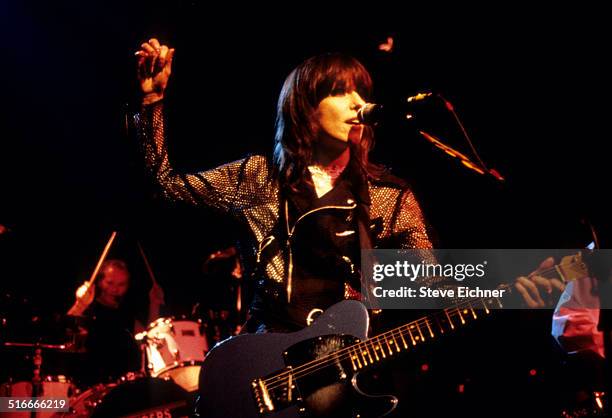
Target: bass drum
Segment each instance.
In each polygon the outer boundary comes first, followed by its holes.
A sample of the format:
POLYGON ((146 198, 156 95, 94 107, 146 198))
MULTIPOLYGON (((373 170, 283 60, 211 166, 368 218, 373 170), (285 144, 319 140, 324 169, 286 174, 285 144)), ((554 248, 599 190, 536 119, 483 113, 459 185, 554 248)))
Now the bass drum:
POLYGON ((121 382, 117 384, 99 385, 92 387, 70 401, 71 413, 67 413, 62 417, 81 418, 89 417, 96 418, 125 417, 161 417, 165 418, 176 417, 186 417, 191 416, 193 409, 193 397, 187 392, 172 381, 155 378, 141 378, 134 380, 121 382))

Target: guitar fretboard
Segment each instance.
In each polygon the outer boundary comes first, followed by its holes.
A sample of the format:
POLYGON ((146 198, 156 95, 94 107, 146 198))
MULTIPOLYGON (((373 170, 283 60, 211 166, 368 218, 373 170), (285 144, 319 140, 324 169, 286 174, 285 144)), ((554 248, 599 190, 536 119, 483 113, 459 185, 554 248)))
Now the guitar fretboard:
POLYGON ((491 313, 491 309, 498 309, 503 307, 500 298, 476 298, 457 303, 455 307, 447 308, 434 314, 423 317, 373 337, 347 348, 352 367, 356 371, 402 352, 410 350, 418 345, 437 338, 445 334, 451 333, 467 324, 491 313))

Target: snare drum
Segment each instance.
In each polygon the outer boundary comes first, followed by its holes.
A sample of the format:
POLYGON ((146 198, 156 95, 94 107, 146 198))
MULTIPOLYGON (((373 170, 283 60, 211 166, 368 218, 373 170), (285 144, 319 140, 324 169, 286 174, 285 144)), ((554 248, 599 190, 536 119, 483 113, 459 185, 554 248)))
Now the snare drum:
MULTIPOLYGON (((36 395, 38 397, 46 397, 61 398, 68 399, 77 391, 70 379, 62 375, 56 376, 47 376, 42 379, 41 384, 41 392, 36 395)), ((20 381, 12 383, 3 383, 0 387, 0 396, 5 397, 33 397, 33 389, 31 381, 20 381)), ((18 412, 10 414, 11 417, 20 418, 31 418, 31 412, 18 412)), ((56 412, 36 412, 36 418, 47 418, 53 416, 56 412)))
POLYGON ((147 339, 145 348, 146 352, 148 369, 151 376, 160 378, 171 379, 184 389, 190 392, 197 390, 200 367, 208 350, 208 345, 205 337, 201 331, 201 323, 196 321, 178 320, 171 318, 160 318, 151 324, 146 333, 147 339))

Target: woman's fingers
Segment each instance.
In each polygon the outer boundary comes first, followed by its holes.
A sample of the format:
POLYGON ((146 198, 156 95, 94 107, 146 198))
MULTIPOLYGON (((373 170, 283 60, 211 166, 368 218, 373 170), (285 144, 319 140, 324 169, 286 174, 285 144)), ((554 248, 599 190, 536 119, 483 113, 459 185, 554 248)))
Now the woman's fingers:
POLYGON ((168 46, 164 45, 160 47, 159 52, 157 64, 156 66, 158 70, 162 70, 166 64, 168 51, 168 46))
POLYGON ((519 277, 517 280, 516 287, 518 291, 519 291, 530 308, 545 307, 546 305, 542 299, 536 285, 533 281, 528 278, 524 277, 519 277))
POLYGON ((552 293, 553 289, 552 284, 550 280, 540 276, 533 276, 529 278, 531 279, 531 281, 535 284, 538 289, 542 289, 545 293, 550 295, 552 293))
POLYGON ((169 48, 165 45, 161 45, 156 38, 151 38, 149 41, 141 44, 141 49, 134 54, 139 58, 138 64, 140 67, 145 66, 144 70, 150 75, 151 75, 163 70, 166 66, 171 64, 174 53, 174 48, 169 48))
POLYGON ((565 283, 558 279, 550 279, 552 286, 560 292, 563 292, 565 289, 565 283))
POLYGON ((148 42, 150 46, 154 48, 154 49, 160 51, 158 50, 162 47, 161 46, 159 42, 156 38, 150 38, 148 42))
POLYGON ((517 281, 515 285, 516 290, 520 293, 524 301, 530 309, 531 308, 536 308, 537 306, 537 302, 531 297, 529 293, 523 285, 518 281, 517 281))
POLYGON ((166 87, 171 71, 171 66, 174 53, 174 49, 162 44, 155 38, 151 38, 146 42, 142 43, 139 50, 134 53, 137 58, 137 70, 142 92, 144 93, 143 103, 148 104, 163 98, 163 93, 166 87))
POLYGON ((538 273, 549 269, 553 267, 554 265, 554 259, 553 257, 549 257, 544 260, 541 263, 536 271, 538 273))
POLYGON ((566 286, 560 280, 556 279, 549 279, 545 277, 546 272, 550 271, 554 265, 554 257, 549 257, 540 264, 538 268, 527 277, 519 277, 516 281, 516 288, 523 297, 526 304, 531 308, 551 307, 552 303, 557 291, 562 292, 566 286), (542 294, 546 295, 547 303, 542 299, 542 294))
POLYGON ((557 279, 548 279, 544 277, 533 274, 528 277, 519 277, 516 281, 516 288, 523 298, 528 307, 533 308, 540 308, 551 307, 554 302, 554 300, 557 296, 557 292, 562 292, 565 288, 565 284, 557 279), (542 296, 545 295, 546 303, 542 296))
POLYGON ((156 49, 151 45, 148 43, 146 42, 141 44, 141 49, 148 53, 150 55, 156 55, 157 53, 156 49))
POLYGON ((173 63, 172 62, 175 50, 174 48, 170 48, 167 55, 166 60, 169 66, 173 63))

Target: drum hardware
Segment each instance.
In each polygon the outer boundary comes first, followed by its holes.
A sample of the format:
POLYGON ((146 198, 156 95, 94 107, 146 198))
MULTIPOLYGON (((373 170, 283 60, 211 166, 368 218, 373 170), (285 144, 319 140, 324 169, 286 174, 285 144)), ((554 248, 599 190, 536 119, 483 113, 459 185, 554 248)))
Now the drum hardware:
MULTIPOLYGON (((70 398, 76 392, 76 388, 70 379, 64 375, 42 375, 41 371, 43 362, 43 349, 52 350, 69 351, 71 347, 67 344, 25 343, 20 342, 6 342, 2 345, 6 347, 33 348, 32 362, 33 366, 32 377, 30 381, 26 380, 13 382, 12 379, 0 385, 0 396, 13 397, 37 397, 70 398)), ((22 412, 14 414, 15 418, 25 417, 49 418, 53 416, 54 412, 46 412, 22 412)))

